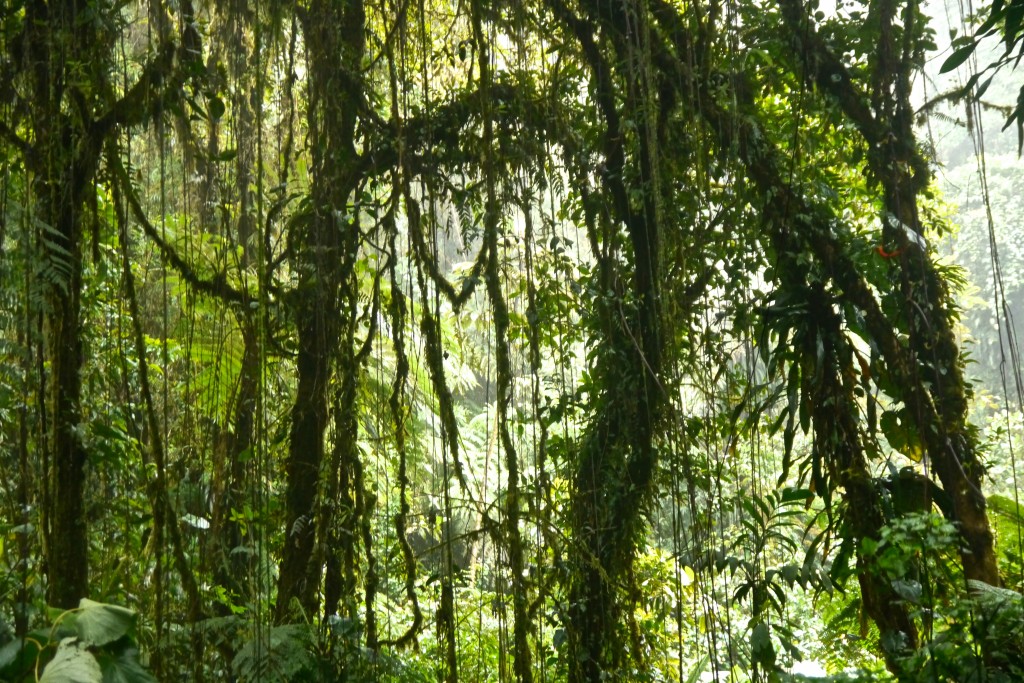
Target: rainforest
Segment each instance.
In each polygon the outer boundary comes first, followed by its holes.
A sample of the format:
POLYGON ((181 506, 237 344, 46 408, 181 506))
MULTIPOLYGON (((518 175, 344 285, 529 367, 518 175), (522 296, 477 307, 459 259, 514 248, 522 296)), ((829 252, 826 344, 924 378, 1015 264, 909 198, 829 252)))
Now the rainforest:
POLYGON ((1024 583, 1018 454, 1024 433, 1024 389, 1013 313, 1024 316, 1024 88, 1020 88, 1024 0, 995 0, 989 5, 887 0, 0 0, 0 680, 13 682, 336 681, 507 683, 877 681, 1024 681, 1024 583))

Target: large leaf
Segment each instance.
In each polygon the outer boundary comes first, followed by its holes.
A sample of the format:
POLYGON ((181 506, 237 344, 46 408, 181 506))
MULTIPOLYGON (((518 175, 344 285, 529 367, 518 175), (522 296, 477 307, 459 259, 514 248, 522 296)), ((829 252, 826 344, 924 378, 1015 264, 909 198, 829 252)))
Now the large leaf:
POLYGON ((907 456, 915 462, 920 462, 923 455, 923 447, 917 431, 905 409, 883 411, 879 424, 883 434, 891 447, 907 456))
POLYGON ((940 73, 946 73, 955 69, 968 59, 975 50, 977 44, 972 40, 969 41, 957 48, 943 63, 940 69, 940 73))
POLYGON ((134 611, 120 606, 101 603, 84 598, 80 602, 76 623, 77 630, 80 638, 96 646, 101 647, 117 640, 132 632, 135 625, 136 615, 134 611))
POLYGON ((17 680, 33 669, 34 665, 42 650, 41 645, 47 641, 48 633, 36 630, 23 640, 15 639, 0 647, 0 680, 17 680))
POLYGON ((1004 38, 1007 52, 1011 51, 1016 43, 1024 15, 1024 2, 1016 1, 1009 4, 1006 8, 1004 30, 1004 38))
POLYGON ((67 638, 62 640, 53 659, 46 667, 40 679, 40 683, 103 683, 103 676, 99 665, 95 658, 83 645, 77 638, 67 638))
POLYGON ((121 652, 116 656, 98 655, 103 675, 103 683, 156 683, 155 677, 143 668, 138 660, 137 651, 132 647, 121 652))

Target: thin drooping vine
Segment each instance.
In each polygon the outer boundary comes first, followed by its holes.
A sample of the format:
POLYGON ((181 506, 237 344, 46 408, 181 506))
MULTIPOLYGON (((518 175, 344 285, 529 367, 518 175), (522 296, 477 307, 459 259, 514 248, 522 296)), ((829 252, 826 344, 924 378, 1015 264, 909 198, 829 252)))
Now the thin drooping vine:
POLYGON ((15 630, 22 635, 44 622, 44 602, 71 609, 86 595, 137 608, 148 660, 161 677, 272 679, 615 681, 781 676, 803 649, 793 627, 813 592, 806 632, 865 629, 882 647, 849 645, 859 664, 905 673, 933 654, 942 618, 958 653, 991 647, 976 627, 963 577, 999 582, 997 558, 981 495, 981 447, 971 424, 951 290, 957 279, 923 239, 933 228, 927 159, 915 143, 910 89, 929 47, 918 0, 879 0, 860 26, 844 10, 820 20, 799 3, 554 0, 446 5, 423 0, 204 3, 31 3, 3 0, 0 28, 0 273, 0 301, 17 303, 17 324, 0 325, 0 352, 18 367, 0 371, 0 440, 18 447, 0 459, 21 481, 0 487, 18 554, 0 560, 0 591, 16 597, 15 630), (923 488, 945 572, 881 572, 874 550, 905 523, 895 473, 901 464, 923 488), (925 611, 912 596, 945 581, 949 609, 925 611), (128 131, 150 137, 140 153, 110 144, 128 131), (135 563, 96 542, 108 530, 135 563))
POLYGON ((423 626, 423 617, 416 591, 417 562, 408 539, 408 519, 410 514, 407 433, 408 409, 406 405, 405 390, 409 375, 409 362, 405 347, 405 328, 407 317, 406 299, 396 274, 397 256, 396 231, 392 225, 389 240, 389 257, 387 269, 389 274, 390 288, 389 324, 396 361, 394 378, 388 401, 395 435, 395 447, 398 459, 397 472, 399 491, 399 508, 394 517, 394 526, 403 561, 405 597, 412 609, 412 620, 408 628, 392 642, 383 644, 401 648, 413 642, 423 626))
MULTIPOLYGON (((149 448, 156 475, 146 486, 153 512, 154 543, 162 543, 159 537, 163 529, 167 532, 173 561, 186 596, 190 620, 194 623, 203 616, 202 602, 192 568, 185 554, 178 521, 168 498, 167 467, 162 431, 157 415, 149 378, 149 367, 148 354, 142 327, 134 276, 131 270, 127 213, 122 200, 122 187, 116 184, 112 187, 121 243, 122 275, 132 323, 132 331, 138 365, 138 378, 146 419, 148 424, 149 448)), ((119 176, 125 177, 115 150, 108 157, 109 162, 119 168, 119 176)))
POLYGON ((494 147, 495 138, 490 107, 489 89, 491 84, 491 42, 483 34, 480 2, 472 3, 471 18, 474 38, 477 48, 483 124, 482 141, 485 151, 483 168, 484 200, 482 251, 487 253, 483 275, 494 324, 494 342, 497 376, 496 416, 498 437, 505 458, 506 476, 504 538, 510 567, 514 623, 514 670, 518 683, 533 683, 532 649, 529 641, 530 621, 528 610, 530 598, 525 575, 523 542, 520 529, 520 467, 519 458, 509 430, 509 412, 513 398, 512 391, 513 376, 509 342, 509 314, 500 270, 499 233, 502 218, 498 196, 496 163, 489 151, 494 147))

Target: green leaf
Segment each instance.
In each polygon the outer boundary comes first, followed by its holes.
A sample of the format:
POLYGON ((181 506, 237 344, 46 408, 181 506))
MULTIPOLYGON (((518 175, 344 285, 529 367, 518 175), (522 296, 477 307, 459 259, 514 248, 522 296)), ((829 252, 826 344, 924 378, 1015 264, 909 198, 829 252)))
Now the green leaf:
POLYGON ((923 593, 922 586, 918 581, 899 579, 895 579, 891 581, 891 585, 895 593, 900 596, 903 600, 915 605, 920 605, 923 593))
POLYGON ((239 651, 232 663, 232 667, 240 681, 258 681, 264 683, 293 681, 314 668, 315 663, 309 649, 309 629, 303 624, 286 624, 270 629, 269 643, 264 644, 258 641, 247 642, 239 651))
POLYGON ((776 658, 776 654, 770 636, 770 631, 767 625, 763 623, 759 623, 752 630, 750 642, 751 646, 751 656, 753 661, 768 669, 774 666, 776 658))
POLYGON ((803 503, 814 496, 814 494, 810 489, 804 488, 788 487, 788 486, 782 489, 781 503, 803 503))
POLYGON ((796 420, 800 406, 800 379, 799 366, 796 362, 790 366, 787 383, 787 401, 786 406, 787 420, 784 435, 784 455, 787 462, 791 459, 796 427, 796 420))
POLYGON ((25 640, 13 640, 0 647, 0 680, 19 680, 33 670, 36 662, 42 650, 42 646, 47 642, 48 634, 40 631, 30 633, 25 640))
MULTIPOLYGON (((20 641, 13 640, 0 647, 0 673, 4 673, 7 668, 17 659, 22 649, 20 641)), ((33 642, 34 641, 26 641, 26 645, 33 642)))
POLYGON ((940 69, 940 73, 946 73, 955 69, 960 66, 963 62, 967 60, 974 51, 977 43, 972 40, 963 45, 957 49, 945 60, 940 69))
POLYGON ((138 653, 134 648, 125 650, 117 656, 100 655, 99 660, 103 675, 103 683, 156 683, 156 678, 142 667, 138 660, 138 653))
POLYGON ((230 162, 236 158, 238 152, 237 148, 228 148, 230 149, 223 150, 216 154, 212 155, 211 160, 217 162, 230 162))
POLYGON ((906 441, 905 433, 899 422, 897 411, 885 410, 879 421, 879 425, 886 439, 894 450, 900 451, 905 447, 906 441))
POLYGON ((693 667, 687 678, 685 683, 698 683, 701 679, 710 661, 710 654, 705 654, 701 660, 693 667))
POLYGON ((1022 86, 1018 95, 1017 106, 1014 112, 1017 118, 1018 146, 1018 156, 1020 156, 1023 148, 1024 148, 1024 86, 1022 86))
POLYGON ((98 437, 111 440, 128 442, 131 438, 122 430, 100 422, 94 422, 92 425, 93 434, 98 437))
POLYGON ((987 497, 989 509, 996 514, 1004 516, 1012 520, 1024 522, 1024 515, 1016 502, 1008 497, 1001 495, 995 494, 987 497))
POLYGON ((1006 46, 1008 51, 1012 49, 1018 35, 1024 14, 1024 3, 1020 2, 1011 2, 1006 9, 1006 18, 1004 28, 1004 34, 1006 46))
POLYGON ((103 683, 103 676, 100 666, 95 658, 83 645, 77 638, 66 638, 61 642, 53 659, 46 667, 40 679, 40 683, 103 683))
POLYGON ((134 611, 120 606, 101 603, 84 598, 80 602, 76 625, 78 634, 81 639, 100 647, 115 641, 132 632, 135 624, 136 616, 134 611))
POLYGON ((1003 18, 1005 14, 1003 6, 1003 0, 994 0, 990 9, 987 17, 983 23, 979 26, 977 34, 982 36, 987 35, 994 30, 994 28, 1003 18))
POLYGON ((883 434, 891 447, 905 455, 916 462, 920 462, 923 455, 923 450, 920 438, 905 408, 897 410, 885 410, 878 422, 883 434))
POLYGON ((974 95, 975 99, 980 99, 985 93, 991 84, 996 73, 993 73, 978 87, 974 95))

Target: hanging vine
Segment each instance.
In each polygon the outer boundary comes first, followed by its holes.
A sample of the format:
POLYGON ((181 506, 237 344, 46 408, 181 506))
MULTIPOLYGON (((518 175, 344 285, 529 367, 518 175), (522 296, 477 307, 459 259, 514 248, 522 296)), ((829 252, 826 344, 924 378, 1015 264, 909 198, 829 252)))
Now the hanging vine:
MULTIPOLYGON (((938 260, 933 237, 946 232, 916 125, 942 98, 915 112, 912 90, 934 48, 925 8, 914 0, 883 0, 821 16, 795 0, 696 3, 578 0, 445 4, 426 0, 191 3, 0 0, 0 303, 0 390, 0 465, 15 481, 1 483, 0 592, 18 601, 0 609, 0 642, 8 616, 21 640, 14 659, 0 657, 0 679, 29 680, 73 657, 108 677, 135 636, 158 677, 255 680, 633 681, 784 677, 802 655, 843 669, 824 643, 877 675, 985 678, 1024 663, 998 634, 1012 633, 1021 596, 1001 587, 1000 563, 1020 563, 988 517, 985 445, 967 415, 992 409, 972 396, 954 301, 961 276, 938 260), (72 628, 89 628, 87 609, 122 615, 120 634, 68 642, 72 628), (50 623, 45 605, 69 610, 50 623)), ((1020 23, 1012 11, 997 18, 1011 44, 1020 23)), ((1020 527, 1020 510, 1000 497, 998 514, 1020 527)))

